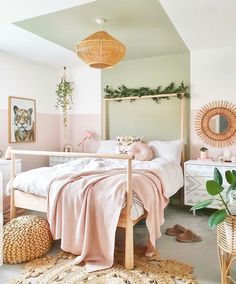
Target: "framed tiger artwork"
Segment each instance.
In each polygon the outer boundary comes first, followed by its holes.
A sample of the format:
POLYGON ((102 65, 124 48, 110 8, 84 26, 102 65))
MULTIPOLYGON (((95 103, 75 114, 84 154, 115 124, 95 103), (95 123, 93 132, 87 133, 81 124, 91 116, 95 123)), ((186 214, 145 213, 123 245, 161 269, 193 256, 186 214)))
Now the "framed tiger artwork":
POLYGON ((18 97, 9 96, 8 99, 8 133, 9 143, 27 143, 36 141, 36 101, 33 99, 18 97))

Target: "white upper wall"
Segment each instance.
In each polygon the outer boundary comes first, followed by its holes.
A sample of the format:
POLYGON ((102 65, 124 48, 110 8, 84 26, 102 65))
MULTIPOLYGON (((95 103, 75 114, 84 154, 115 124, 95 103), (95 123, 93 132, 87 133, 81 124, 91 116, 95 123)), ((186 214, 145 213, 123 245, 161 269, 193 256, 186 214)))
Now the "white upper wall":
POLYGON ((236 46, 232 47, 229 47, 214 49, 197 51, 191 52, 190 76, 191 80, 191 109, 200 109, 203 105, 208 103, 214 100, 227 100, 235 104, 236 104, 236 81, 235 77, 236 71, 236 46))
MULTIPOLYGON (((223 154, 223 148, 215 148, 205 144, 204 142, 200 140, 195 131, 195 118, 200 108, 212 101, 217 100, 226 100, 232 103, 236 104, 236 82, 235 78, 236 70, 236 46, 232 47, 229 47, 214 49, 191 52, 190 76, 191 80, 191 112, 190 131, 191 153, 191 158, 195 158, 199 157, 199 150, 202 146, 206 146, 209 150, 209 155, 216 160, 223 154)), ((231 150, 232 154, 236 156, 236 144, 235 144, 228 148, 231 150)))
POLYGON ((68 79, 74 82, 73 99, 73 105, 72 109, 69 113, 76 114, 90 114, 101 113, 101 70, 91 68, 87 66, 72 68, 68 71, 68 79))
POLYGON ((44 113, 59 113, 55 108, 56 100, 56 96, 55 92, 59 79, 59 73, 57 69, 54 69, 44 65, 19 58, 20 57, 13 56, 6 53, 0 52, 0 72, 1 92, 0 109, 8 109, 8 96, 12 96, 23 97, 29 98, 36 99, 36 106, 37 112, 44 113))

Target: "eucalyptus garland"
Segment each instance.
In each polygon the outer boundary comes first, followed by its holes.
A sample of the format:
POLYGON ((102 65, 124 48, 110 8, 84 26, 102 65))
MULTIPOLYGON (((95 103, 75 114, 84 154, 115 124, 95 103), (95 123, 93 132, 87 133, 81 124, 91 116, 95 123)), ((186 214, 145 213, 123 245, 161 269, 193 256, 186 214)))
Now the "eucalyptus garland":
POLYGON ((57 86, 56 92, 57 96, 56 109, 62 109, 63 115, 63 121, 65 128, 67 125, 67 111, 72 108, 71 107, 73 103, 72 99, 73 83, 73 82, 66 81, 66 78, 65 73, 63 77, 62 75, 60 82, 57 86))
MULTIPOLYGON (((141 97, 157 95, 159 96, 151 99, 154 100, 157 104, 162 99, 168 99, 171 97, 161 96, 164 94, 171 94, 175 93, 177 94, 177 98, 182 99, 183 97, 186 98, 190 98, 190 94, 187 92, 188 86, 184 86, 184 82, 181 82, 179 86, 175 86, 175 82, 171 82, 169 85, 164 88, 163 89, 161 85, 156 88, 152 89, 147 87, 135 88, 127 88, 126 86, 122 85, 115 89, 107 85, 104 89, 105 94, 104 98, 106 99, 110 99, 115 98, 115 99, 132 97, 141 97)), ((132 102, 136 100, 132 98, 130 101, 132 102)), ((115 100, 119 102, 122 100, 115 100)))

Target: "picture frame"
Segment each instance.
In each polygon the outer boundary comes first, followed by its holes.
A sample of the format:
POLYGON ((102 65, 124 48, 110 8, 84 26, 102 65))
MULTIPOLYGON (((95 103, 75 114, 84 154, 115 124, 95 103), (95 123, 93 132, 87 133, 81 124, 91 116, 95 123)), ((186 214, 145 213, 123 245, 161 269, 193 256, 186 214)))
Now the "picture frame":
POLYGON ((8 99, 8 137, 9 143, 28 143, 36 141, 36 103, 35 99, 26 98, 20 97, 9 96, 8 99))

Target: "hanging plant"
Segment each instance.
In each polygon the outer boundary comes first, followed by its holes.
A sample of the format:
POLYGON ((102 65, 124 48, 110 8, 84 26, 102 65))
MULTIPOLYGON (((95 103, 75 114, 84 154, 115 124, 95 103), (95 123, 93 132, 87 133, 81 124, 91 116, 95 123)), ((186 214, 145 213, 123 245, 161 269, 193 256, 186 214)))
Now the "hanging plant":
POLYGON ((63 121, 65 128, 67 125, 67 113, 69 109, 71 109, 73 103, 72 99, 73 83, 66 80, 66 67, 64 67, 64 72, 61 78, 60 82, 57 86, 56 93, 57 96, 56 109, 61 109, 63 114, 63 121))
MULTIPOLYGON (((167 87, 163 88, 161 87, 163 86, 159 86, 156 88, 152 89, 147 87, 135 88, 128 88, 124 85, 120 86, 116 89, 111 88, 110 86, 106 86, 104 89, 105 94, 104 98, 107 99, 116 98, 114 99, 133 97, 129 100, 132 102, 135 101, 135 97, 141 97, 158 95, 158 97, 151 98, 157 103, 162 99, 169 99, 169 97, 167 96, 161 96, 164 94, 171 94, 176 93, 178 98, 182 100, 183 97, 188 98, 190 97, 189 93, 187 92, 188 86, 185 86, 183 81, 179 86, 176 86, 172 81, 167 87)), ((119 102, 122 100, 117 100, 115 101, 119 102)))

